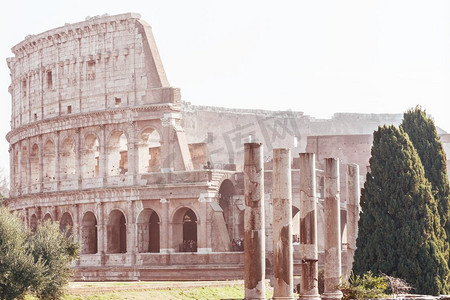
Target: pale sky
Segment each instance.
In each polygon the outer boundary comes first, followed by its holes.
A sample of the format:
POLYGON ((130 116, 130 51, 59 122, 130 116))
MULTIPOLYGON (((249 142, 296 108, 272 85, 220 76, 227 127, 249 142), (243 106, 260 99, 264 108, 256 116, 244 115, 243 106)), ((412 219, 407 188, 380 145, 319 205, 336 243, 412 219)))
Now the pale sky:
POLYGON ((9 172, 8 145, 4 137, 10 129, 10 96, 8 92, 10 80, 5 58, 12 56, 11 47, 23 40, 26 35, 35 34, 70 23, 82 21, 88 16, 137 12, 151 25, 170 84, 181 89, 183 100, 199 105, 276 110, 296 110, 317 118, 329 118, 336 112, 385 113, 401 113, 419 104, 435 119, 436 125, 450 133, 450 1, 372 0, 338 1, 294 0, 276 1, 254 0, 238 0, 219 1, 207 0, 87 1, 16 0, 2 2, 0 13, 1 46, 0 51, 0 95, 3 104, 0 113, 0 167, 9 172))

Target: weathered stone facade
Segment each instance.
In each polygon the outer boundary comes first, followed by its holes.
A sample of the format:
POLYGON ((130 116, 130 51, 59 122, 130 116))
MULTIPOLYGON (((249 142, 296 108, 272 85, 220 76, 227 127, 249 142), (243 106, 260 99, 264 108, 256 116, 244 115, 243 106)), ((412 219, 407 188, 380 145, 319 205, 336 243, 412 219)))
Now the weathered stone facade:
MULTIPOLYGON (((150 27, 136 14, 97 17, 28 37, 12 49, 14 57, 7 60, 11 75, 10 91, 12 99, 11 131, 6 135, 10 145, 11 190, 8 205, 32 227, 42 220, 49 219, 71 227, 75 237, 82 245, 81 259, 76 264, 77 278, 86 280, 211 279, 243 278, 244 252, 231 242, 244 237, 244 142, 260 142, 264 144, 264 182, 265 246, 269 263, 266 267, 269 271, 273 248, 272 233, 272 152, 274 148, 290 148, 292 152, 292 197, 293 233, 298 239, 299 229, 300 189, 299 152, 316 153, 318 209, 318 236, 319 266, 323 260, 324 244, 323 179, 323 157, 339 157, 341 167, 348 163, 358 163, 363 176, 370 155, 371 133, 379 124, 400 122, 402 115, 375 115, 337 114, 330 120, 317 120, 297 112, 276 112, 198 107, 181 101, 180 90, 169 85, 150 27)), ((299 241, 294 240, 294 274, 299 274, 301 258, 299 241)), ((345 193, 341 193, 342 242, 346 244, 345 231, 345 193)), ((447 152, 450 144, 450 135, 441 135, 447 152)), ((345 187, 345 176, 341 180, 341 187, 345 187)))
MULTIPOLYGON (((50 219, 73 227, 75 238, 82 243, 82 254, 78 265, 80 276, 91 279, 135 279, 154 276, 149 272, 142 276, 134 266, 162 266, 184 264, 194 265, 203 264, 230 264, 229 274, 241 267, 239 255, 220 254, 220 259, 201 253, 228 252, 230 245, 221 205, 227 205, 233 197, 234 172, 204 169, 205 161, 201 144, 187 145, 184 129, 180 126, 181 114, 180 91, 169 85, 149 26, 134 13, 97 18, 51 30, 35 36, 29 36, 11 50, 16 56, 7 60, 11 73, 12 116, 11 129, 7 136, 10 145, 11 171, 11 189, 9 207, 18 212, 33 227, 41 220, 50 219), (173 254, 188 250, 199 254, 187 264, 183 255, 173 254), (111 266, 124 267, 116 272, 108 271, 111 266), (89 267, 100 267, 97 271, 89 271, 89 267)), ((223 271, 214 271, 212 276, 227 277, 223 271)), ((162 275, 155 272, 156 276, 170 278, 170 271, 162 275)), ((191 272, 190 277, 198 276, 200 272, 191 272)))

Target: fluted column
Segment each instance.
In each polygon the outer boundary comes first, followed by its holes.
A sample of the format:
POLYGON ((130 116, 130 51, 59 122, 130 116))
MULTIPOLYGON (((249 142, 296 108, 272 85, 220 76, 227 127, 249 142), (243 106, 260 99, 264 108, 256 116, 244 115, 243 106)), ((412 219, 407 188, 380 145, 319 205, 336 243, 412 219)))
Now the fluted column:
POLYGON ((342 292, 337 289, 341 275, 341 256, 340 213, 340 203, 339 164, 339 160, 335 158, 325 158, 325 201, 324 205, 325 219, 325 265, 324 288, 324 293, 322 296, 323 299, 342 299, 342 292))
POLYGON ((265 294, 265 245, 264 184, 263 151, 263 145, 260 143, 246 143, 244 146, 244 188, 245 200, 244 229, 244 271, 245 299, 266 299, 265 294))
POLYGON ((292 197, 291 174, 291 158, 290 149, 273 149, 273 190, 272 194, 273 202, 273 260, 274 282, 274 292, 273 299, 294 299, 293 292, 294 287, 293 282, 292 223, 292 197))
POLYGON ((320 299, 318 288, 318 254, 317 231, 316 183, 315 160, 315 153, 300 153, 300 250, 302 261, 301 269, 302 273, 300 285, 300 299, 320 299))

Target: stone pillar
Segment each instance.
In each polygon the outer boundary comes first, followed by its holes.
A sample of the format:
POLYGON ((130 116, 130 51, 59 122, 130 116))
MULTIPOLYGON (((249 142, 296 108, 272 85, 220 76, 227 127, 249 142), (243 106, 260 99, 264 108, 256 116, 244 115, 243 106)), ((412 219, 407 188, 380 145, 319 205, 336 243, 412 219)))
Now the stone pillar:
POLYGON ((165 198, 161 198, 160 200, 162 212, 161 214, 160 227, 160 253, 167 254, 165 253, 175 252, 176 249, 174 247, 172 241, 172 235, 170 223, 171 223, 170 216, 170 209, 169 202, 170 201, 165 198))
POLYGON ((300 284, 300 299, 320 299, 318 288, 318 254, 317 231, 316 185, 315 158, 315 153, 300 153, 300 229, 300 250, 302 261, 301 269, 302 273, 300 284))
POLYGON ((39 149, 39 192, 41 192, 43 191, 44 173, 44 151, 43 146, 44 148, 42 135, 39 135, 38 137, 39 149))
POLYGON ((22 158, 23 160, 22 153, 22 145, 20 141, 19 143, 15 144, 18 146, 17 155, 17 160, 18 162, 16 163, 17 169, 15 174, 16 178, 17 187, 18 187, 17 191, 18 191, 17 195, 22 195, 22 181, 23 183, 22 176, 22 167, 23 169, 22 162, 22 158))
POLYGON ((273 149, 273 189, 272 193, 273 205, 273 260, 274 282, 274 292, 273 299, 294 299, 293 292, 294 287, 293 282, 292 224, 292 199, 291 176, 291 157, 289 149, 273 149))
POLYGON ((77 183, 78 189, 82 189, 82 157, 81 132, 80 128, 76 128, 75 131, 76 138, 75 143, 76 147, 75 145, 76 152, 75 150, 76 161, 76 165, 77 183))
POLYGON ((106 130, 105 125, 101 125, 100 128, 100 132, 99 136, 100 136, 99 144, 100 148, 99 155, 99 176, 103 178, 103 185, 105 185, 107 181, 108 174, 107 165, 108 158, 107 157, 109 153, 109 145, 107 145, 106 136, 106 130))
POLYGON ((137 145, 136 136, 137 125, 135 121, 131 121, 130 123, 129 121, 128 132, 129 134, 127 143, 128 149, 128 177, 132 179, 131 180, 132 184, 135 185, 137 181, 137 174, 139 173, 138 162, 138 149, 137 145))
POLYGON ((135 265, 136 261, 137 246, 136 229, 136 217, 135 202, 128 200, 127 203, 127 219, 128 221, 126 225, 127 232, 127 236, 126 243, 127 241, 127 246, 126 265, 135 265))
POLYGON ((359 204, 360 194, 359 167, 357 164, 348 164, 347 169, 347 238, 348 242, 347 255, 347 270, 348 274, 352 269, 353 259, 356 248, 356 242, 358 231, 358 224, 360 208, 359 204))
POLYGON ((61 153, 60 136, 60 131, 57 131, 56 137, 55 148, 55 156, 56 163, 55 170, 56 186, 56 190, 59 191, 60 191, 61 181, 61 166, 60 159, 62 155, 61 153))
POLYGON ((324 293, 321 298, 328 300, 331 299, 342 299, 342 292, 337 289, 336 287, 339 283, 341 275, 341 256, 340 213, 340 203, 339 164, 339 160, 335 158, 325 158, 325 201, 324 205, 325 221, 325 265, 324 288, 324 293))
POLYGON ((245 200, 244 229, 244 271, 245 299, 266 299, 265 294, 265 237, 264 190, 263 145, 260 143, 246 143, 244 146, 244 188, 245 200))

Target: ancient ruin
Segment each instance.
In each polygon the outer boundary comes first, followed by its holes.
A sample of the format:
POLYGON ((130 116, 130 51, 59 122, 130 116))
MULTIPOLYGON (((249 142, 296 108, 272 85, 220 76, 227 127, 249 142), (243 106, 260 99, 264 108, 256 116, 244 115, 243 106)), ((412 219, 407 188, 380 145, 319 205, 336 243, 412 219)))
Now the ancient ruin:
POLYGON ((244 268, 245 290, 245 299, 266 299, 265 290, 265 224, 264 201, 264 177, 263 152, 263 145, 258 143, 246 143, 244 149, 244 184, 245 204, 244 227, 244 238, 245 244, 244 251, 245 259, 244 268))
POLYGON ((293 292, 294 288, 293 279, 292 222, 292 191, 291 168, 291 156, 290 149, 282 148, 273 149, 273 187, 272 191, 273 205, 273 262, 274 290, 273 299, 294 299, 293 292))
MULTIPOLYGON (((268 277, 273 274, 274 234, 275 194, 273 188, 273 148, 291 148, 293 275, 297 276, 304 270, 314 277, 318 268, 323 268, 325 248, 325 171, 324 157, 339 157, 340 174, 345 174, 347 164, 356 163, 360 170, 359 180, 363 181, 368 163, 373 131, 380 124, 400 123, 401 115, 336 114, 331 120, 318 120, 299 112, 275 112, 194 106, 181 100, 181 91, 169 84, 150 26, 133 13, 112 16, 104 15, 29 36, 12 48, 14 56, 7 61, 11 74, 10 92, 12 101, 11 130, 6 136, 10 146, 11 190, 7 205, 33 228, 44 220, 58 221, 62 228, 69 227, 82 246, 81 257, 74 267, 77 280, 193 280, 235 279, 244 277, 244 249, 248 249, 249 233, 244 226, 248 200, 244 193, 245 177, 244 144, 250 142, 265 145, 260 155, 264 190, 260 190, 261 217, 266 227, 257 234, 265 249, 265 262, 258 267, 268 277), (305 164, 297 154, 304 152, 315 153, 308 161, 310 179, 308 197, 317 196, 317 201, 301 197, 302 187, 299 169, 305 164), (305 226, 312 218, 316 219, 317 228, 305 226)), ((337 229, 342 241, 342 266, 347 269, 347 242, 352 252, 354 233, 347 227, 347 197, 345 176, 341 176, 339 184, 342 188, 337 208, 341 224, 337 229)), ((310 288, 301 297, 318 298, 317 286, 305 281, 301 286, 310 288)), ((440 131, 445 151, 450 154, 450 134, 440 131)))

